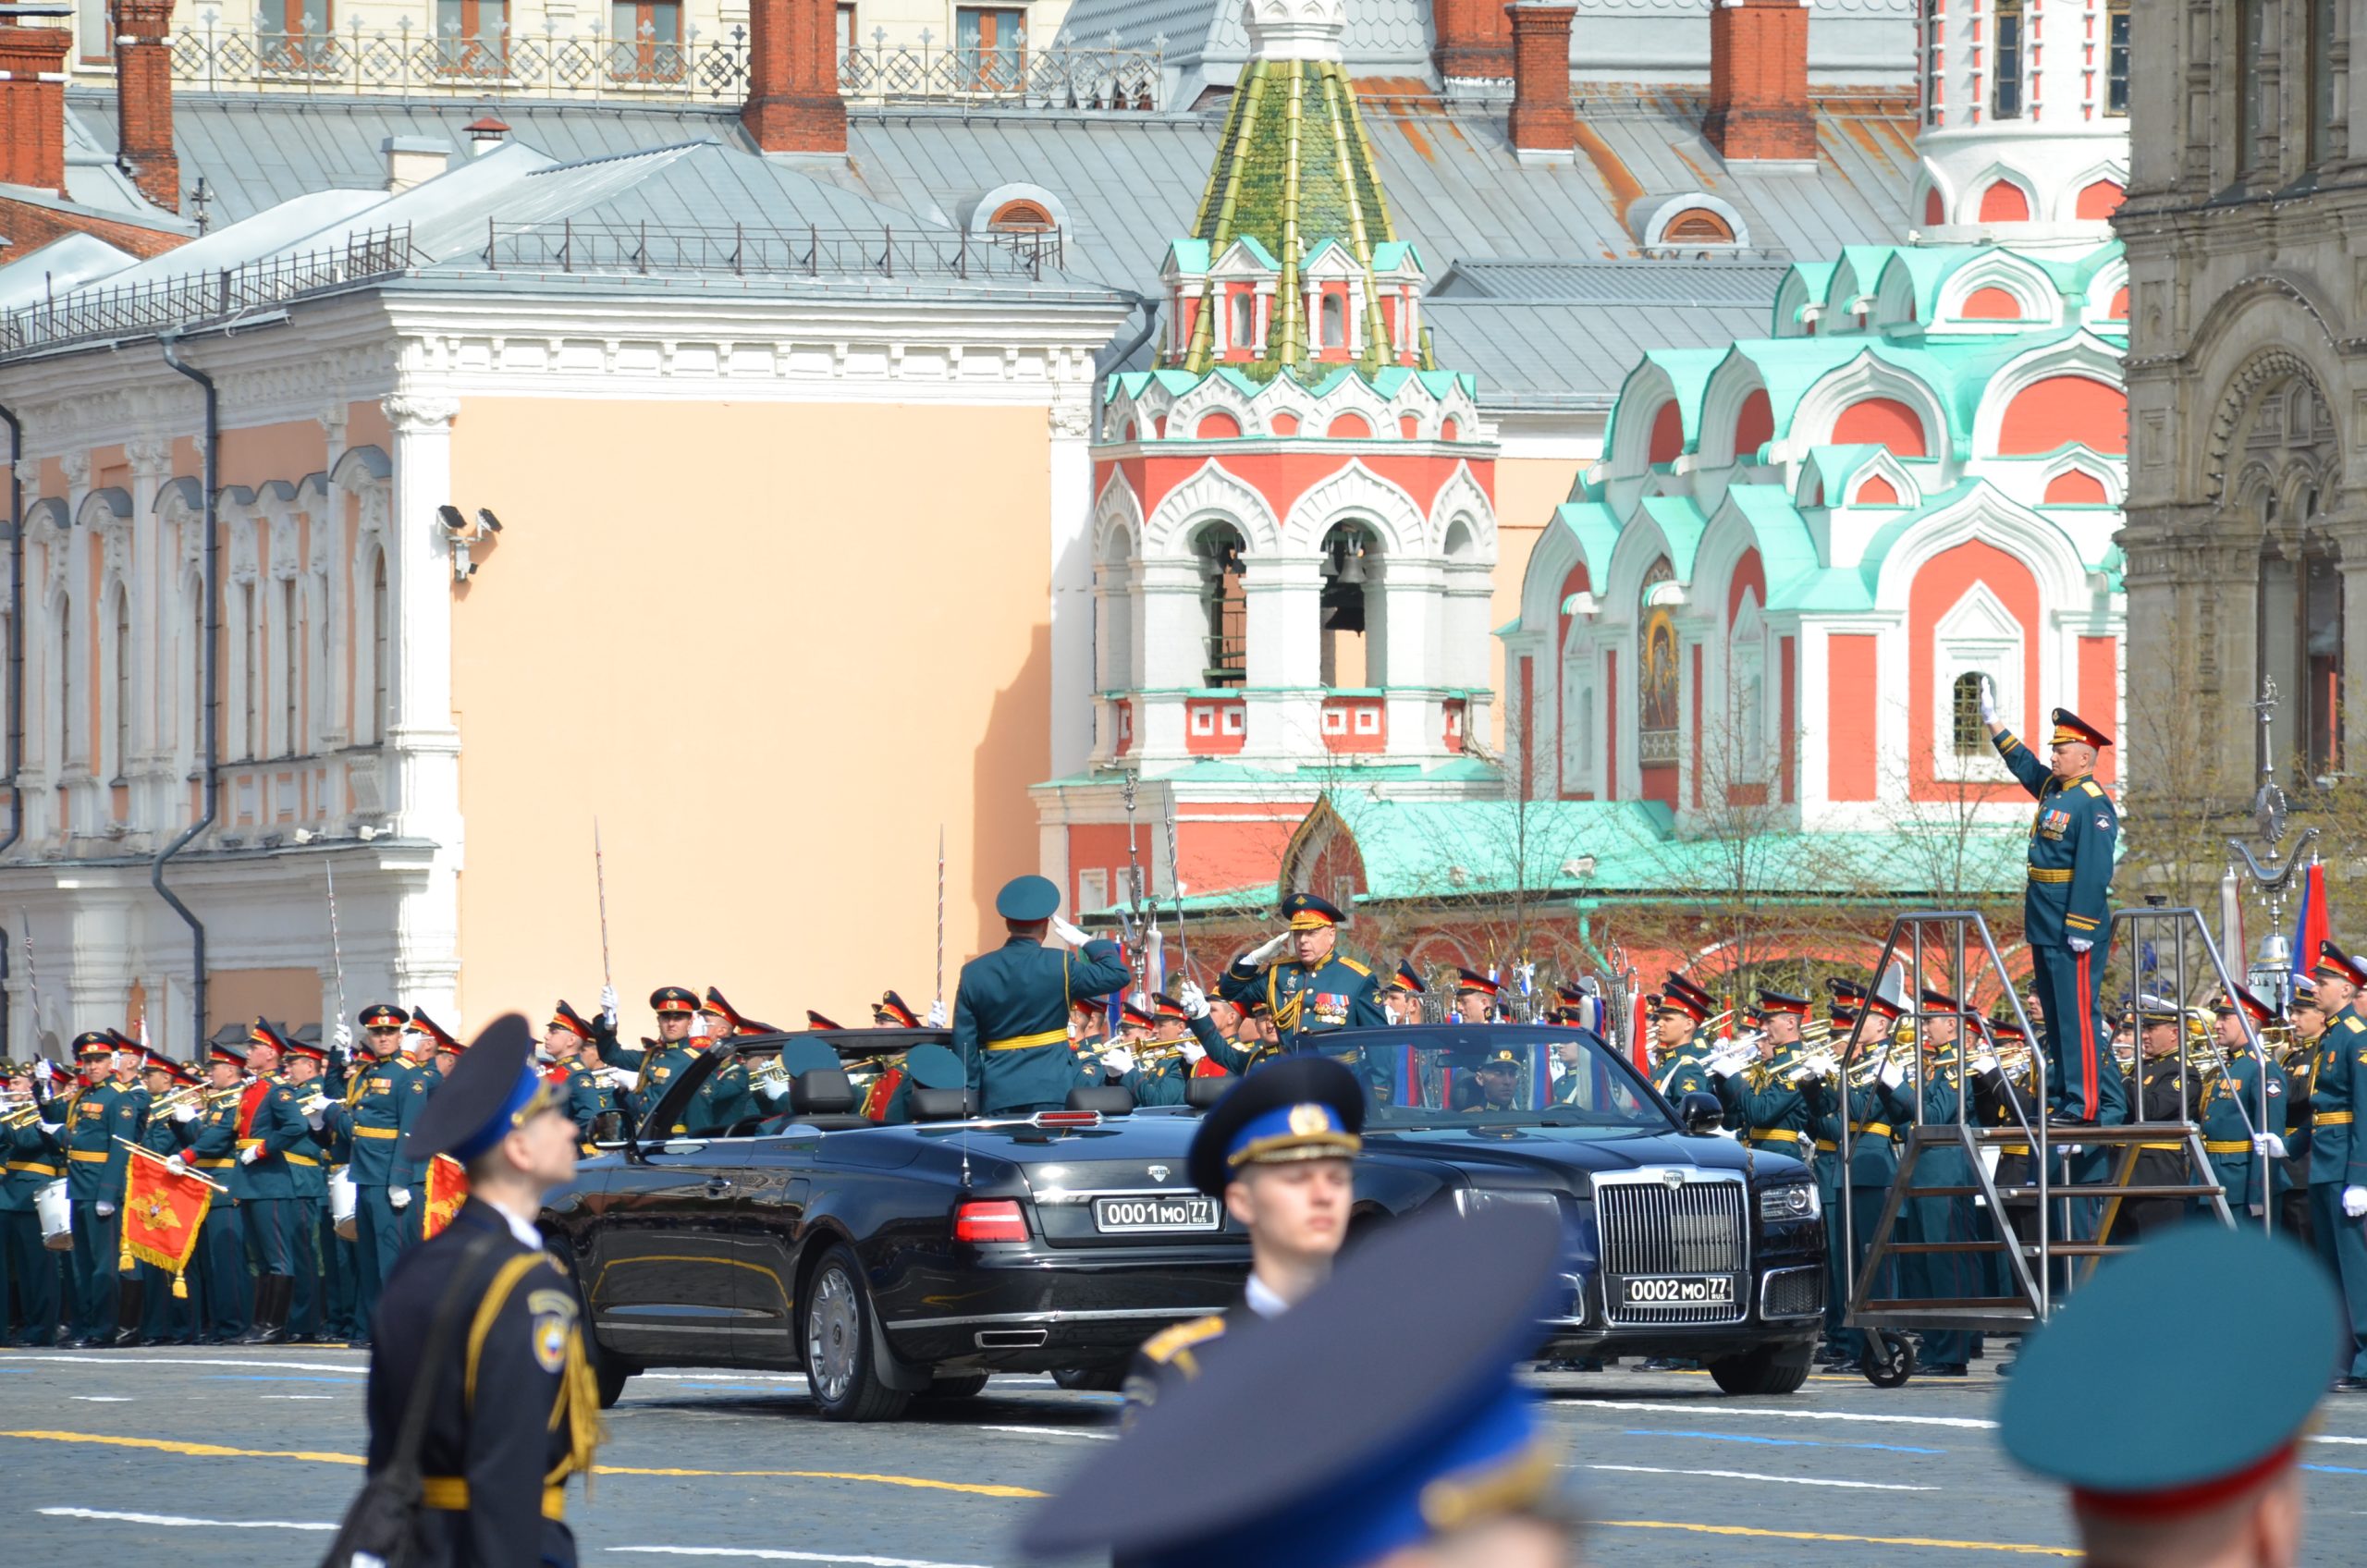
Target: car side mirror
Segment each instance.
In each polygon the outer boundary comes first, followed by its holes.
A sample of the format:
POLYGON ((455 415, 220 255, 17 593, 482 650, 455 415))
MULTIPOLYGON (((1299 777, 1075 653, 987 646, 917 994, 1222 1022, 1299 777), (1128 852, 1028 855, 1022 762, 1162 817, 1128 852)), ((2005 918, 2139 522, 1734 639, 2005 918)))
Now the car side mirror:
POLYGON ((1723 1106, 1716 1096, 1705 1090, 1693 1090, 1684 1096, 1678 1107, 1679 1118, 1686 1134, 1699 1136, 1712 1133, 1722 1127, 1723 1116, 1723 1106))

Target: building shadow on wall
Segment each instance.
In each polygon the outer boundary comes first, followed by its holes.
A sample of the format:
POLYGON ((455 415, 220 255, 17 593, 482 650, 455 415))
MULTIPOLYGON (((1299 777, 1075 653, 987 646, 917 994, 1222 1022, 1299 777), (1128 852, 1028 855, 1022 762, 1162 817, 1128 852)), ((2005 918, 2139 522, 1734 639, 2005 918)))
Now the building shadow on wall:
POLYGON ((1031 631, 1028 655, 1013 676, 998 689, 974 763, 972 885, 981 928, 974 932, 948 931, 948 965, 958 967, 959 956, 975 945, 979 950, 1000 944, 1000 930, 991 913, 996 894, 1009 878, 1036 870, 1040 860, 1036 810, 1027 788, 1049 777, 1050 627, 1041 622, 1031 631))

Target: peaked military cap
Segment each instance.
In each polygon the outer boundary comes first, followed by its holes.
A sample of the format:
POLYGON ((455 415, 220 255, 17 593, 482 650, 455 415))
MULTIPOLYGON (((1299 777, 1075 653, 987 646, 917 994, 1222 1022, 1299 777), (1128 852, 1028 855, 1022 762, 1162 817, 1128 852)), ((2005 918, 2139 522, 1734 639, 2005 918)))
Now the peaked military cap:
POLYGON ((324 1064, 328 1060, 328 1051, 316 1043, 283 1035, 281 1040, 283 1059, 302 1059, 324 1064))
POLYGON ((684 987, 670 986, 658 988, 651 994, 648 1005, 656 1014, 694 1014, 700 1010, 700 1000, 694 993, 684 987))
POLYGON ((2317 993, 2316 981, 2310 975, 2297 974, 2291 976, 2292 995, 2289 1007, 2293 1009, 2306 1008, 2323 1011, 2324 1005, 2317 993))
POLYGON ((966 1070, 958 1055, 945 1046, 930 1043, 914 1047, 905 1056, 905 1069, 909 1081, 922 1088, 943 1090, 965 1087, 967 1080, 966 1070))
POLYGON ((364 1030, 380 1029, 400 1029, 410 1022, 410 1014, 405 1009, 390 1004, 374 1004, 364 1009, 360 1015, 360 1023, 364 1030))
POLYGON ((1122 1016, 1125 1023, 1147 1027, 1156 1023, 1154 1016, 1131 1001, 1122 1002, 1122 1016))
POLYGON ((1534 1349, 1546 1283, 1560 1256, 1560 1225, 1527 1208, 1460 1217, 1440 1206, 1384 1231, 1344 1258, 1333 1277, 1287 1315, 1258 1326, 1196 1380, 1161 1398, 1126 1435, 1093 1455, 1028 1522, 1019 1545, 1032 1556, 1105 1551, 1138 1568, 1355 1568, 1454 1530, 1524 1513, 1547 1513, 1558 1487, 1556 1449, 1513 1371, 1534 1349))
POLYGON ((1760 986, 1757 994, 1760 1008, 1766 1014, 1787 1014, 1805 1018, 1811 1010, 1809 999, 1805 997, 1760 986))
POLYGON ((561 1089, 536 1072, 532 1060, 533 1038, 524 1015, 512 1012, 499 1017, 474 1038, 439 1084, 433 1087, 403 1143, 403 1158, 420 1161, 445 1153, 465 1165, 490 1148, 506 1133, 523 1125, 541 1110, 559 1109, 561 1089))
POLYGON ((284 1058, 288 1052, 289 1043, 284 1035, 265 1019, 258 1017, 251 1025, 249 1037, 251 1043, 269 1047, 284 1058))
POLYGON ((546 1027, 557 1027, 566 1029, 586 1042, 595 1038, 596 1031, 594 1025, 575 1011, 566 1000, 560 999, 546 1027))
POLYGON ((1830 997, 1842 1003, 1855 1005, 1862 1001, 1867 993, 1863 984, 1844 976, 1835 975, 1826 978, 1825 986, 1830 997))
POLYGON ((1502 986, 1500 982, 1472 970, 1458 967, 1455 990, 1458 995, 1480 995, 1494 998, 1501 994, 1502 986))
POLYGON ((1180 999, 1165 993, 1159 993, 1152 996, 1153 1012, 1159 1021, 1188 1022, 1180 999))
POLYGON ((2078 1505, 2125 1517, 2165 1519, 2229 1500, 2288 1464, 2349 1338, 2332 1283, 2316 1261, 2288 1240, 2250 1228, 2194 1223, 2103 1262, 2094 1278, 2029 1339, 2000 1403, 2000 1438, 2008 1454, 2030 1471, 2069 1487, 2078 1505))
POLYGON ((1294 892, 1282 901, 1280 912, 1294 930, 1318 929, 1336 925, 1345 917, 1335 905, 1311 893, 1294 892))
POLYGON ((2322 940, 2319 956, 2311 972, 2314 979, 2336 979, 2367 989, 2367 969, 2331 939, 2322 940))
POLYGON ((733 1034, 767 1034, 780 1032, 772 1024, 747 1017, 739 1011, 717 987, 710 986, 705 992, 705 1005, 700 1011, 726 1019, 733 1034))
POLYGON ((2085 721, 2067 708, 2057 707, 2051 712, 2054 728, 2050 744, 2072 742, 2083 743, 2098 748, 2109 747, 2112 741, 2102 730, 2085 721))
POLYGON ((1412 966, 1409 960, 1401 959, 1387 988, 1416 995, 1427 994, 1428 986, 1419 974, 1412 966))
POLYGON ((2214 1011, 2220 1016, 2233 1016, 2239 1011, 2256 1024, 2271 1023, 2278 1017, 2277 1010, 2240 983, 2234 983, 2229 993, 2222 997, 2214 1003, 2214 1011))
POLYGON ((1920 990, 1921 1008, 1928 1013, 1954 1014, 1966 1011, 1956 998, 1936 987, 1926 986, 1920 990))
POLYGON ((1648 999, 1653 1015, 1660 1016, 1674 1014, 1687 1017, 1698 1023, 1707 1022, 1712 1011, 1706 1001, 1690 991, 1672 986, 1667 991, 1648 999))
POLYGON ((112 1056, 119 1048, 111 1031, 99 1030, 84 1032, 74 1037, 72 1047, 75 1057, 80 1060, 101 1056, 112 1056))
POLYGON ((1218 1197, 1242 1166, 1324 1158, 1350 1158, 1359 1150, 1367 1104, 1358 1078, 1342 1063, 1321 1056, 1300 1054, 1280 1058, 1240 1079, 1203 1118, 1187 1153, 1187 1173, 1195 1188, 1218 1197))
POLYGON ((2139 992, 2130 1005, 2130 1011, 2139 1023, 2148 1025, 2178 1023, 2182 1014, 2176 1002, 2151 993, 2139 992))
POLYGON ((880 1001, 874 1006, 875 1023, 905 1028, 919 1027, 920 1018, 893 989, 883 992, 880 1001))
POLYGON ((1049 919, 1058 910, 1061 897, 1058 886, 1048 877, 1031 874, 1013 878, 1003 887, 998 894, 995 906, 998 915, 1008 922, 1024 923, 1049 919))
POLYGON ((423 1009, 414 1009, 411 1014, 410 1027, 431 1040, 437 1053, 460 1055, 466 1047, 453 1035, 433 1021, 423 1009))
POLYGON ((216 1037, 208 1042, 205 1060, 209 1066, 217 1063, 227 1063, 244 1068, 246 1061, 246 1049, 243 1042, 234 1042, 216 1037))
POLYGON ((805 1013, 809 1028, 818 1030, 840 1030, 843 1026, 816 1011, 809 1009, 805 1013))

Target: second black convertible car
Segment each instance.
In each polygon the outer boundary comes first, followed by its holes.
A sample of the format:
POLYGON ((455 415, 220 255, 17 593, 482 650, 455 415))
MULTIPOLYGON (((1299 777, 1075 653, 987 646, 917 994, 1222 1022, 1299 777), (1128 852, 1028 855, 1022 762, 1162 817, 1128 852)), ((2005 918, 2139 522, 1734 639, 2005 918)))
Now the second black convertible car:
MULTIPOLYGON (((780 1115, 633 1141, 585 1163, 575 1184, 552 1198, 543 1231, 574 1268, 598 1342, 605 1399, 636 1371, 670 1365, 804 1369, 820 1413, 839 1419, 892 1419, 915 1397, 975 1394, 993 1371, 1055 1371, 1067 1385, 1112 1387, 1136 1345, 1164 1325, 1231 1305, 1247 1268, 1246 1237, 1184 1176, 1197 1105, 1122 1109, 1122 1091, 1081 1090, 1078 1109, 1015 1119, 972 1119, 961 1090, 907 1090, 914 1122, 881 1126, 856 1113, 857 1083, 942 1033, 876 1030, 743 1037, 707 1054, 673 1084, 649 1124, 675 1128, 697 1084, 732 1060, 779 1097, 780 1115), (815 1060, 816 1041, 828 1044, 840 1064, 785 1074, 779 1061, 815 1060)), ((1356 1180, 1355 1235, 1422 1207, 1534 1205, 1559 1214, 1566 1237, 1559 1314, 1539 1324, 1539 1354, 1696 1357, 1730 1393, 1789 1393, 1804 1382, 1823 1305, 1823 1231, 1816 1186, 1802 1164, 1719 1137, 1709 1096, 1690 1098, 1691 1126, 1625 1061, 1588 1035, 1559 1028, 1440 1024, 1329 1035, 1322 1047, 1362 1073, 1373 1100, 1356 1180), (1478 1065, 1510 1051, 1512 1071, 1478 1065)), ((1216 1079, 1197 1081, 1196 1098, 1222 1092, 1216 1079)))

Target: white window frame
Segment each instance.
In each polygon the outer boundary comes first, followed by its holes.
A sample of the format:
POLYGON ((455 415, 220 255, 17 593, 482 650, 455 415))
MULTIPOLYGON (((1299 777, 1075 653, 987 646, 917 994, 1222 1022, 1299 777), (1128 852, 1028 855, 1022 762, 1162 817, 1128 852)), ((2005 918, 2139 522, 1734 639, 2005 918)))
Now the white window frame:
POLYGON ((1969 756, 1958 756, 1954 747, 1954 694, 1956 679, 1974 670, 1989 675, 1997 709, 2010 727, 2023 710, 2022 678, 2024 634, 2008 610, 1982 583, 1975 582, 1952 605, 1932 630, 1932 691, 1926 694, 1932 715, 1931 760, 1933 778, 1947 783, 2006 782, 2011 777, 1993 747, 1984 747, 1969 756))

